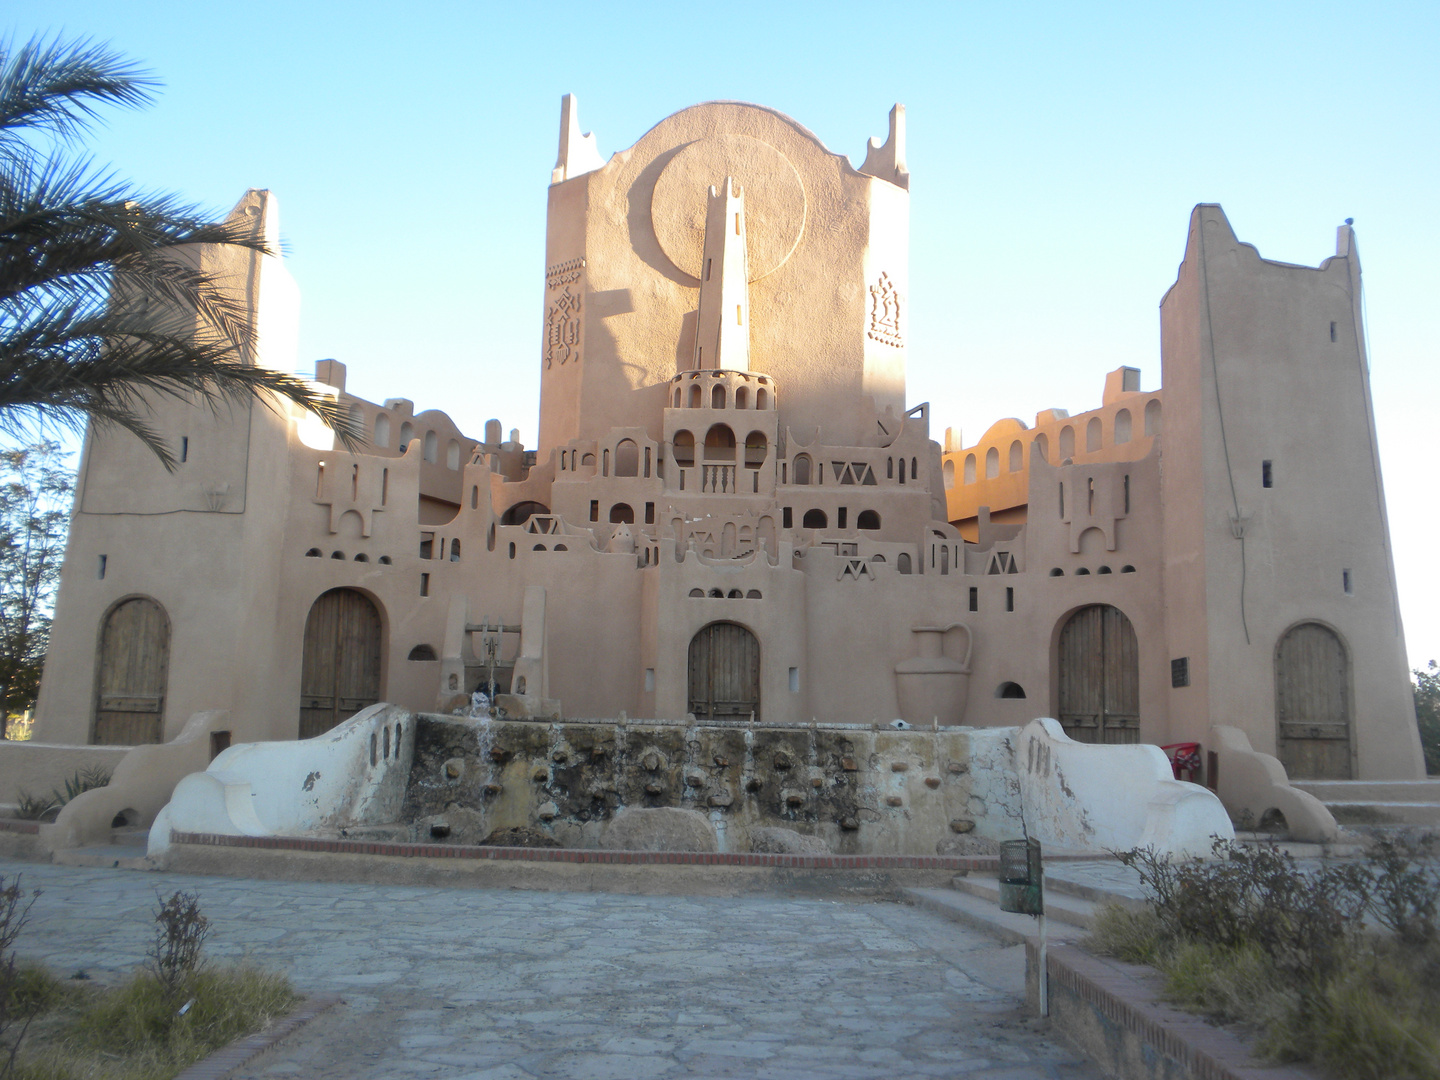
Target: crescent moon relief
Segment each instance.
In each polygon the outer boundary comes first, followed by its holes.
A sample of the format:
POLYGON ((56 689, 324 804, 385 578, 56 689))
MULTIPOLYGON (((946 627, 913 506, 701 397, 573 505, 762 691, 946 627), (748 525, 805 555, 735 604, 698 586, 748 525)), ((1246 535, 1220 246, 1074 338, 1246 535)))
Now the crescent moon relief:
POLYGON ((662 250, 678 269, 698 281, 701 273, 709 189, 723 185, 729 176, 745 191, 748 282, 766 277, 789 259, 803 235, 808 210, 804 188, 795 166, 774 146, 745 135, 720 135, 691 142, 672 158, 656 180, 651 207, 652 224, 662 250))

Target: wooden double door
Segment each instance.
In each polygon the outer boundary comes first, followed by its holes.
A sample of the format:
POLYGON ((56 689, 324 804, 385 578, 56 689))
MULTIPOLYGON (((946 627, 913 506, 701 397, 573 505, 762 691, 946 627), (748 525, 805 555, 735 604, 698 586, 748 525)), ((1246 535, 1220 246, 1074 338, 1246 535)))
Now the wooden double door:
POLYGON ((701 629, 690 642, 688 660, 689 710, 697 719, 748 720, 753 713, 758 720, 760 709, 760 649, 758 641, 748 629, 732 622, 715 622, 701 629))
POLYGON ((306 624, 303 648, 301 695, 298 738, 318 736, 364 708, 380 700, 382 647, 381 618, 376 606, 364 593, 348 588, 336 588, 323 594, 313 603, 306 624))
POLYGON ((97 695, 92 742, 107 745, 131 745, 162 742, 168 668, 170 627, 165 611, 156 601, 147 597, 131 597, 119 603, 108 612, 101 630, 97 695))
POLYGON ((1059 642, 1059 719, 1068 736, 1078 742, 1119 744, 1139 742, 1138 642, 1131 622, 1119 609, 1109 605, 1090 605, 1075 612, 1062 627, 1059 642))
POLYGON ((1275 660, 1277 730, 1277 756, 1292 779, 1352 779, 1349 701, 1348 651, 1335 633, 1319 623, 1302 623, 1289 629, 1277 645, 1275 660))

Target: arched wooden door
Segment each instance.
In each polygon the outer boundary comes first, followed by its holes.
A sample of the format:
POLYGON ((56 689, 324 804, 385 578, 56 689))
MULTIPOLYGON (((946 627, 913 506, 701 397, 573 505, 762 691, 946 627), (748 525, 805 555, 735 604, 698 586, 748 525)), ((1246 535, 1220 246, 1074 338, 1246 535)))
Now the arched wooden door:
POLYGON ((1091 743, 1139 743, 1138 645, 1133 626, 1123 612, 1110 605, 1092 605, 1075 612, 1062 628, 1059 643, 1059 719, 1067 734, 1076 741, 1091 743))
POLYGON ((97 744, 126 745, 162 742, 168 666, 169 621, 161 605, 148 597, 133 597, 118 604, 108 613, 101 631, 97 699, 92 741, 97 744))
POLYGON ((688 648, 689 710, 699 719, 749 719, 752 713, 758 718, 760 701, 760 650, 758 641, 748 629, 735 623, 717 622, 706 626, 695 635, 688 648))
POLYGON ((310 738, 329 730, 355 713, 379 700, 381 664, 381 619, 375 604, 364 594, 349 588, 336 588, 321 595, 311 607, 304 635, 299 731, 299 738, 310 738))
POLYGON ((1316 623, 1302 623, 1289 629, 1277 645, 1275 661, 1277 729, 1277 755, 1290 777, 1306 779, 1352 779, 1348 700, 1348 659, 1345 647, 1333 630, 1316 623))

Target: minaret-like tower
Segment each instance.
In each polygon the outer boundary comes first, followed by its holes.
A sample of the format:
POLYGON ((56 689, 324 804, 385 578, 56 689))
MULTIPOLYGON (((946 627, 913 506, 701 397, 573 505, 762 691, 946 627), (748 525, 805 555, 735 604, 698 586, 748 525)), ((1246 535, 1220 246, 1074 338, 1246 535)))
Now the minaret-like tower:
POLYGON ((710 186, 703 253, 694 363, 695 369, 714 369, 749 370, 750 331, 749 294, 744 192, 732 177, 727 177, 720 191, 710 186))

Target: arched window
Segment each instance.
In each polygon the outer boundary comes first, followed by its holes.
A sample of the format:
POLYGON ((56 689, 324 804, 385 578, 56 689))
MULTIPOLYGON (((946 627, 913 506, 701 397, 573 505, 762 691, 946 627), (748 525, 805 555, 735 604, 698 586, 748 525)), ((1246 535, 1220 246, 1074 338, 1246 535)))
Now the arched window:
POLYGON ((1041 459, 1048 462, 1049 458, 1048 438, 1046 434, 1041 433, 1033 440, 1032 449, 1032 454, 1038 454, 1041 459))
POLYGON ((987 450, 986 455, 985 471, 987 479, 998 478, 999 468, 999 456, 997 448, 992 447, 987 450))
POLYGON ((450 545, 450 550, 449 561, 454 562, 460 561, 461 553, 461 544, 458 538, 452 538, 450 545))
POLYGON ((976 456, 972 453, 966 456, 964 464, 963 479, 964 484, 968 485, 976 483, 976 456))
POLYGON ((996 698, 1009 699, 1026 699, 1026 694, 1023 688, 1017 683, 1011 681, 1001 682, 995 693, 996 698))
POLYGON ((1146 405, 1144 415, 1144 432, 1147 437, 1159 435, 1161 431, 1161 403, 1159 399, 1152 399, 1146 405))
POLYGON ((700 588, 692 588, 688 594, 690 598, 704 598, 705 594, 704 590, 700 588))
POLYGON ((312 547, 306 551, 305 556, 308 557, 318 558, 322 557, 322 551, 318 548, 312 547))
POLYGON ((735 395, 735 409, 744 409, 748 408, 749 400, 749 389, 743 385, 737 388, 735 395))
POLYGON ((618 477, 637 477, 639 472, 639 451, 638 446, 633 440, 624 439, 617 445, 615 453, 615 470, 614 474, 618 477))
POLYGON ((727 424, 715 424, 710 429, 705 438, 704 456, 706 461, 735 461, 736 443, 734 433, 727 424))
POLYGON ((1067 425, 1061 429, 1059 441, 1059 455, 1061 464, 1068 459, 1072 459, 1075 452, 1075 432, 1073 426, 1067 425))
POLYGON ((460 466, 460 461, 461 447, 459 441, 451 439, 447 446, 447 467, 452 470, 458 470, 460 466))
POLYGON ((418 644, 412 648, 408 655, 407 660, 416 662, 433 661, 438 660, 438 656, 434 647, 428 644, 418 644))
POLYGON ((403 452, 407 447, 414 438, 414 430, 413 426, 408 420, 401 424, 399 447, 403 452))
POLYGON ((423 447, 423 454, 425 462, 436 463, 438 460, 438 437, 436 432, 432 430, 425 433, 423 447))
POLYGON ((678 408, 682 407, 683 393, 682 389, 678 386, 674 390, 673 405, 674 408, 678 408))
POLYGON ((391 434, 391 427, 389 415, 382 412, 377 415, 375 423, 374 436, 374 445, 379 448, 385 448, 389 446, 391 434))
POLYGON ((1116 414, 1114 422, 1114 441, 1117 445, 1127 443, 1132 439, 1132 419, 1129 410, 1121 409, 1116 414))
POLYGON ((955 469, 953 459, 947 459, 944 463, 943 471, 944 483, 945 488, 949 489, 954 487, 955 481, 955 469))
POLYGON ((865 510, 860 512, 856 520, 856 526, 858 530, 875 531, 881 529, 881 520, 878 512, 871 510, 865 510))
POLYGON ((582 467, 589 467, 594 468, 596 465, 596 455, 592 452, 585 452, 581 458, 581 463, 582 467))
POLYGON ((1056 577, 1064 576, 1064 572, 1062 568, 1056 567, 1051 569, 1049 576, 1056 577))
POLYGON ((1086 429, 1086 452, 1096 452, 1102 448, 1102 425, 1099 417, 1093 417, 1088 421, 1086 429))
POLYGON ((711 396, 711 409, 724 409, 726 405, 726 391, 723 384, 717 383, 712 387, 711 396))
POLYGON ((700 408, 702 403, 702 392, 701 387, 697 384, 692 384, 689 397, 689 408, 700 408))
POLYGON ((806 529, 824 529, 828 527, 828 521, 827 516, 824 511, 817 509, 813 509, 806 512, 802 520, 802 527, 806 529))
POLYGON ((764 463, 767 452, 767 438, 761 431, 753 431, 746 437, 745 446, 745 463, 748 468, 757 469, 764 463))
POLYGON ((632 507, 625 503, 617 503, 610 509, 609 520, 612 523, 634 524, 634 512, 632 507))
POLYGON ((805 454, 800 454, 795 458, 792 471, 793 481, 796 485, 809 485, 811 481, 811 458, 805 454))
POLYGON ((358 553, 354 556, 353 561, 358 562, 368 562, 369 560, 368 554, 363 553, 358 553))
POLYGON ((896 564, 898 573, 909 576, 912 572, 912 562, 911 557, 908 553, 902 552, 897 555, 896 564))
POLYGON ((768 391, 763 387, 758 387, 756 393, 756 410, 764 410, 768 408, 768 391))
POLYGON ((501 520, 501 525, 518 525, 522 524, 535 514, 549 514, 549 509, 545 505, 534 501, 523 501, 512 506, 503 513, 501 520))
POLYGON ((1022 443, 1017 440, 1012 442, 1009 451, 1009 472, 1013 473, 1023 471, 1024 451, 1022 443))
POLYGON ((695 461, 695 442, 694 435, 688 431, 680 431, 675 434, 672 446, 672 456, 677 465, 684 467, 692 466, 695 461))

